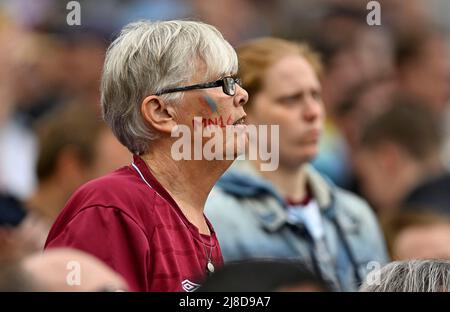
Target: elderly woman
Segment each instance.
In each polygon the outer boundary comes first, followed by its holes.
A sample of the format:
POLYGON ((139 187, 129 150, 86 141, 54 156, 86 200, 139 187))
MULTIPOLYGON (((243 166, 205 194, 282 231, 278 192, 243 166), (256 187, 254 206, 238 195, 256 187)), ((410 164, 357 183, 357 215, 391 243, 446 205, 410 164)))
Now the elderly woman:
POLYGON ((240 87, 235 76, 238 67, 236 53, 230 45, 214 27, 199 22, 184 21, 138 22, 126 26, 107 51, 101 89, 104 118, 122 144, 126 146, 134 155, 132 163, 108 175, 85 184, 70 199, 53 226, 47 239, 46 248, 64 246, 80 249, 98 257, 125 278, 132 290, 145 291, 190 291, 197 288, 206 275, 223 262, 220 248, 212 227, 203 214, 205 201, 214 184, 225 170, 231 165, 232 160, 174 160, 172 148, 177 139, 172 134, 180 128, 195 129, 194 117, 209 120, 221 116, 231 126, 238 124, 245 118, 243 107, 248 97, 246 91, 240 87))
POLYGON ((273 38, 263 38, 243 44, 238 50, 241 78, 252 99, 246 108, 249 125, 279 125, 279 167, 273 171, 259 170, 262 159, 239 161, 225 174, 211 194, 206 206, 206 214, 215 224, 225 261, 240 260, 251 258, 271 258, 301 260, 311 265, 315 272, 333 285, 335 290, 356 290, 367 272, 371 261, 384 263, 387 259, 384 241, 376 219, 368 205, 358 197, 335 186, 308 164, 317 154, 320 135, 323 127, 325 111, 321 96, 320 63, 317 55, 306 45, 273 38))

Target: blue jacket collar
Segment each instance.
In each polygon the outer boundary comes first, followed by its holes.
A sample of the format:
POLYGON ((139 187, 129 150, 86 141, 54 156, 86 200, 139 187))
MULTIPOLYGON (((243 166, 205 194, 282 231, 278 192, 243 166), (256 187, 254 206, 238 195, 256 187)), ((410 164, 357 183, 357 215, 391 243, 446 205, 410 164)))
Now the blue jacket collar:
MULTIPOLYGON (((217 184, 222 190, 237 197, 250 199, 255 198, 260 198, 266 196, 272 200, 265 205, 255 205, 253 209, 262 225, 269 231, 276 231, 283 225, 289 222, 287 216, 285 209, 286 205, 285 201, 275 188, 272 183, 262 177, 256 168, 248 161, 238 160, 222 177, 217 184)), ((311 165, 306 164, 307 179, 312 191, 314 198, 317 202, 323 214, 327 217, 331 219, 335 218, 333 188, 333 184, 323 178, 311 165)))

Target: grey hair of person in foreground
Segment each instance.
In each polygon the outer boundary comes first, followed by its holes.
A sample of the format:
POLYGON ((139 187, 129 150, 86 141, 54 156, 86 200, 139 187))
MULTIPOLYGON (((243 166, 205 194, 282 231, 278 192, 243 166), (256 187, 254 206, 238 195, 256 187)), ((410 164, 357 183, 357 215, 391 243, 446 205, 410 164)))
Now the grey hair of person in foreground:
POLYGON ((386 265, 379 270, 371 273, 363 284, 360 289, 361 292, 448 292, 450 289, 450 261, 444 260, 431 259, 429 260, 420 260, 398 261, 392 262, 386 265))

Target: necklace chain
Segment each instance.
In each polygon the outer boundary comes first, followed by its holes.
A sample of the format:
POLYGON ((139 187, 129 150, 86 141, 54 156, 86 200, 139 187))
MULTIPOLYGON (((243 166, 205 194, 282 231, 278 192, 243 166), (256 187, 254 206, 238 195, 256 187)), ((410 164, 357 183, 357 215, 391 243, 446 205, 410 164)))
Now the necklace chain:
POLYGON ((208 275, 212 275, 210 274, 214 273, 214 266, 211 258, 213 249, 213 246, 211 242, 211 237, 210 235, 209 240, 210 250, 208 255, 206 244, 204 242, 202 238, 201 242, 203 247, 207 258, 206 271, 208 275))

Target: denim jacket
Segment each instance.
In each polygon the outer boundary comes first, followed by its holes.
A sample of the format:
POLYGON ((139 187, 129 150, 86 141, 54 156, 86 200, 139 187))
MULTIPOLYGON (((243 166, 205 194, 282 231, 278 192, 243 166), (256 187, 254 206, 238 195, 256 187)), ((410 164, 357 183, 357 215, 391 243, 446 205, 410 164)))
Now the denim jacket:
POLYGON ((294 260, 304 262, 329 282, 334 290, 347 291, 355 291, 369 272, 386 263, 388 259, 384 239, 374 214, 368 205, 360 198, 334 185, 322 176, 310 165, 306 165, 307 180, 314 198, 318 203, 324 229, 328 260, 314 252, 314 241, 302 222, 292 223, 288 217, 285 202, 270 182, 262 178, 258 171, 247 161, 236 161, 232 168, 225 173, 210 193, 206 205, 205 213, 213 225, 218 237, 225 262, 260 258, 294 260))

